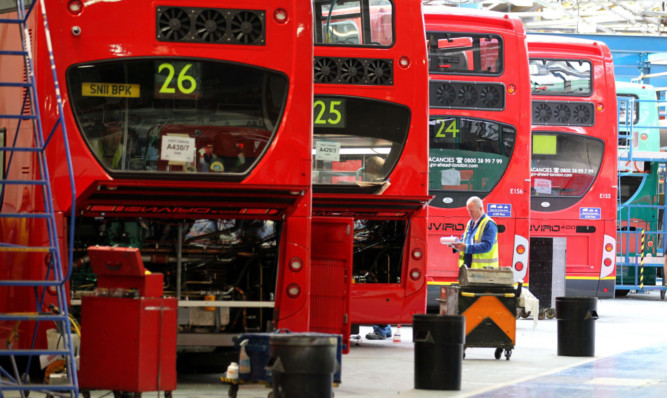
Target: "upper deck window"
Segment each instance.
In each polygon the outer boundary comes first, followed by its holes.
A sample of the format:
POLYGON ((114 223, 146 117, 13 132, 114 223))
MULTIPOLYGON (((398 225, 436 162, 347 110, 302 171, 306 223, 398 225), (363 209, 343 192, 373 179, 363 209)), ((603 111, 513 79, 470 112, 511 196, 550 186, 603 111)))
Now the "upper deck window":
POLYGON ((590 61, 580 60, 544 59, 530 58, 530 72, 532 91, 533 95, 587 96, 592 94, 593 81, 592 68, 590 61))
POLYGON ((314 103, 313 184, 335 184, 341 188, 353 186, 380 185, 384 183, 399 159, 406 141, 410 123, 410 110, 404 106, 377 100, 349 97, 316 96, 314 103))
POLYGON ((429 57, 429 73, 454 74, 477 74, 500 75, 503 70, 503 58, 502 37, 498 35, 443 32, 427 32, 429 57))
POLYGON ((604 151, 604 144, 602 140, 595 138, 573 134, 544 132, 533 133, 532 140, 532 159, 531 174, 532 188, 531 193, 533 197, 582 197, 589 189, 599 172, 604 151))
MULTIPOLYGON (((456 191, 485 193, 491 191, 500 180, 508 166, 516 142, 516 129, 512 126, 487 120, 453 116, 439 116, 431 118, 429 125, 429 189, 431 194, 443 193, 452 194, 456 191)), ((438 200, 431 202, 432 206, 449 206, 438 200)))
POLYGON ((620 128, 626 127, 630 124, 634 125, 638 123, 639 119, 639 107, 638 96, 631 94, 617 94, 618 104, 618 119, 620 128), (627 112, 629 108, 632 108, 631 112, 627 112))
POLYGON ((394 9, 392 0, 313 0, 314 8, 314 36, 315 45, 358 46, 368 45, 383 46, 391 46, 394 42, 394 9))
POLYGON ((288 82, 284 74, 250 66, 214 61, 177 58, 157 58, 99 62, 75 65, 67 70, 67 80, 73 112, 80 130, 93 153, 105 168, 112 171, 179 173, 190 173, 200 175, 242 175, 248 172, 259 159, 269 144, 280 121, 287 96, 288 82))

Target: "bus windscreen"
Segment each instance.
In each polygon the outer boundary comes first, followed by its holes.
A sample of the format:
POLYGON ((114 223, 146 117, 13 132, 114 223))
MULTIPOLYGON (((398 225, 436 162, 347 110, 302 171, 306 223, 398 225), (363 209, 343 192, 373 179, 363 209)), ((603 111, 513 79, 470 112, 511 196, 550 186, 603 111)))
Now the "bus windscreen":
POLYGON ((604 151, 604 143, 600 139, 572 134, 558 133, 534 133, 531 174, 532 186, 531 193, 533 197, 582 197, 588 190, 599 172, 604 151))
POLYGON ((287 96, 288 80, 283 74, 269 70, 226 62, 168 58, 160 59, 151 58, 81 64, 69 67, 67 75, 73 113, 80 129, 89 146, 102 165, 113 171, 148 172, 185 172, 193 174, 214 173, 219 175, 247 173, 266 149, 280 121, 287 96))
POLYGON ((377 100, 349 97, 325 96, 315 96, 314 107, 313 172, 312 176, 314 184, 356 184, 360 182, 384 183, 396 164, 403 150, 410 126, 410 109, 402 105, 377 100))
MULTIPOLYGON (((438 116, 431 118, 429 125, 430 144, 429 155, 429 190, 434 191, 465 191, 488 192, 499 182, 509 164, 516 140, 516 129, 509 125, 487 120, 462 117, 438 116)), ((431 202, 432 207, 439 204, 431 202)))
POLYGON ((621 184, 619 188, 620 190, 620 202, 624 204, 634 197, 641 187, 644 182, 645 178, 645 174, 639 174, 637 175, 620 176, 620 180, 621 184))

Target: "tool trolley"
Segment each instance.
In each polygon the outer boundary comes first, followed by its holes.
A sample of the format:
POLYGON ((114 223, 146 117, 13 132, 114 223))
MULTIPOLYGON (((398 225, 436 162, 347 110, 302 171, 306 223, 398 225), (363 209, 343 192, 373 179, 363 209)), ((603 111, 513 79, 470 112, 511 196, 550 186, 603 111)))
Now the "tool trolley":
POLYGON ((505 358, 509 361, 516 341, 516 324, 517 300, 521 292, 514 288, 512 272, 510 268, 490 269, 472 269, 462 268, 459 277, 459 285, 445 286, 441 287, 440 308, 440 313, 450 315, 461 315, 465 317, 465 348, 472 347, 488 347, 495 348, 495 358, 500 359, 504 352, 505 358))

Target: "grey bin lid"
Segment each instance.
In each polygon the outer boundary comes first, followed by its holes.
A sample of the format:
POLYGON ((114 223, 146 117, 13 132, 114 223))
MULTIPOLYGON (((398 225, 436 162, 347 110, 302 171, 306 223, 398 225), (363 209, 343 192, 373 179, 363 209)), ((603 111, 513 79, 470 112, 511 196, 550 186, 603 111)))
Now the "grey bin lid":
POLYGON ((270 341, 270 345, 291 346, 337 346, 337 335, 317 333, 289 333, 287 334, 280 334, 272 335, 270 341))

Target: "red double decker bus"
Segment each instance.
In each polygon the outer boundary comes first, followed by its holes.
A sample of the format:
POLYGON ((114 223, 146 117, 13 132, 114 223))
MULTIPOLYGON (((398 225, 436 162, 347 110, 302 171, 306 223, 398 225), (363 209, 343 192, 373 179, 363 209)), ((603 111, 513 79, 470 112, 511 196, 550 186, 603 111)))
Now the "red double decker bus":
MULTIPOLYGON (((303 110, 312 107, 313 79, 312 4, 299 0, 280 2, 265 0, 232 1, 90 2, 74 0, 46 2, 63 100, 76 181, 77 225, 67 225, 69 186, 62 163, 62 141, 49 144, 55 206, 64 229, 75 228, 74 273, 69 286, 75 299, 96 286, 85 249, 92 245, 137 247, 148 270, 163 273, 165 294, 179 299, 179 347, 201 351, 231 344, 233 334, 284 328, 301 332, 309 329, 312 114, 303 110)), ((45 78, 39 83, 43 119, 54 119, 54 85, 45 78)), ((50 71, 43 36, 39 31, 33 39, 37 71, 50 71)), ((6 187, 2 206, 31 208, 31 199, 6 187)), ((27 156, 24 163, 10 172, 20 173, 35 167, 27 156)), ((0 106, 18 101, 15 97, 1 96, 0 106)), ((6 143, 16 142, 11 129, 7 129, 6 143)), ((2 73, 22 73, 22 69, 2 68, 2 73)))
POLYGON ((529 36, 528 43, 533 100, 532 104, 533 122, 531 180, 531 206, 530 289, 540 300, 540 307, 553 317, 554 298, 558 295, 612 297, 614 292, 617 194, 617 107, 612 57, 608 47, 602 42, 570 38, 535 35, 529 36))
POLYGON ((466 209, 466 200, 473 195, 483 199, 486 213, 498 224, 499 259, 501 267, 511 267, 516 281, 526 279, 528 252, 528 222, 530 199, 530 151, 530 93, 525 30, 520 20, 501 13, 475 11, 449 7, 425 6, 424 11, 429 52, 430 99, 429 146, 429 193, 435 197, 429 204, 428 229, 429 254, 428 259, 429 311, 437 311, 438 305, 435 299, 440 296, 440 285, 454 283, 458 275, 458 254, 439 242, 441 237, 450 236, 460 237, 470 217, 466 209))
MULTIPOLYGON (((353 324, 410 324, 413 313, 424 313, 426 288, 425 279, 427 176, 427 57, 420 0, 398 1, 388 0, 370 1, 326 0, 314 2, 315 70, 313 165, 313 214, 320 220, 346 220, 353 233, 346 250, 352 253, 352 275, 350 319, 353 324)), ((314 241, 322 238, 314 234, 314 241)))

